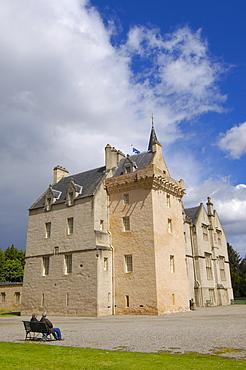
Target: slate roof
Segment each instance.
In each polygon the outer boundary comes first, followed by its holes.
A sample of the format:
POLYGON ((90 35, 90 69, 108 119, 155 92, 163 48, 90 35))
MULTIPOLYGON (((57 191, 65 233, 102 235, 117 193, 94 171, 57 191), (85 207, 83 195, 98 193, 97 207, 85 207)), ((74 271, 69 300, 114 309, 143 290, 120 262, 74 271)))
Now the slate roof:
MULTIPOLYGON (((62 178, 58 183, 52 185, 52 189, 61 193, 60 197, 54 203, 59 203, 66 200, 67 190, 70 183, 71 179, 73 179, 76 185, 82 186, 82 193, 80 197, 92 195, 105 176, 105 172, 106 168, 105 166, 98 168, 62 178)), ((29 208, 31 209, 40 207, 45 206, 45 200, 46 192, 29 208)))
POLYGON ((198 207, 195 207, 184 209, 185 213, 188 218, 192 220, 193 223, 195 223, 196 219, 197 218, 200 207, 201 206, 196 206, 198 207))
POLYGON ((152 152, 148 151, 149 152, 144 152, 127 157, 124 158, 119 162, 118 167, 113 176, 114 177, 122 175, 124 172, 124 167, 123 169, 124 164, 128 157, 136 166, 136 170, 138 170, 142 169, 149 164, 152 158, 153 154, 152 152))

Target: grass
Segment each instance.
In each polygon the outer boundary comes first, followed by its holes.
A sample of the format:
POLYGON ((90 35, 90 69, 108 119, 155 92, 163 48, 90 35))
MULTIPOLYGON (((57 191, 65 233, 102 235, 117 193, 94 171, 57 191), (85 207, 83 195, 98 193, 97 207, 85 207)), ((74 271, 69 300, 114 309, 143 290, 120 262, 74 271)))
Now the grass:
POLYGON ((156 353, 140 353, 116 351, 109 351, 68 347, 53 346, 41 343, 34 343, 27 342, 23 344, 0 342, 0 361, 2 369, 29 370, 51 370, 55 369, 64 370, 70 369, 77 370, 103 370, 107 369, 120 370, 150 370, 167 369, 174 370, 186 369, 193 370, 221 369, 225 370, 230 369, 246 369, 246 360, 237 360, 219 357, 212 355, 202 355, 194 353, 182 354, 156 353))
POLYGON ((20 316, 20 313, 18 312, 7 311, 5 310, 0 310, 0 313, 2 317, 9 316, 20 316))

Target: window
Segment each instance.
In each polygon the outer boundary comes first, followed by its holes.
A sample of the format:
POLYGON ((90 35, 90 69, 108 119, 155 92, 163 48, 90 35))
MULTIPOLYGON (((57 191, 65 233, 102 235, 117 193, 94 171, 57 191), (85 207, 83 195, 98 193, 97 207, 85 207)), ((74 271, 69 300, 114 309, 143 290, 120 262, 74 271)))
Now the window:
POLYGON ((172 255, 170 255, 170 272, 173 273, 175 272, 174 260, 174 256, 172 255))
POLYGON ((124 217, 123 220, 124 227, 124 231, 129 231, 130 229, 130 221, 129 217, 124 217))
POLYGON ((69 293, 66 293, 66 306, 70 305, 69 304, 69 293))
POLYGON ((220 272, 221 280, 226 280, 225 271, 225 258, 223 256, 219 256, 219 264, 220 272))
POLYGON ((172 305, 175 305, 175 294, 172 294, 172 305))
POLYGON ((185 231, 184 233, 184 240, 186 244, 187 242, 187 236, 185 231))
POLYGON ((5 303, 6 299, 6 293, 5 292, 1 292, 1 303, 5 303))
POLYGON ((168 219, 168 233, 171 233, 172 231, 172 220, 170 219, 168 219))
POLYGON ((126 255, 125 258, 125 269, 126 273, 131 273, 133 271, 132 256, 133 255, 126 255))
POLYGON ((129 204, 129 194, 124 194, 124 204, 129 204))
POLYGON ((65 274, 71 274, 72 272, 72 254, 67 254, 69 255, 65 255, 65 274))
POLYGON ((45 276, 49 275, 49 257, 43 257, 43 276, 45 276))
POLYGON ((126 305, 127 309, 130 305, 129 302, 130 304, 129 299, 129 295, 126 295, 126 305))
POLYGON ((104 271, 108 271, 108 258, 105 257, 104 260, 104 271))
POLYGON ((20 292, 15 292, 15 300, 16 304, 19 304, 20 302, 20 292))
POLYGON ((69 192, 68 195, 68 206, 72 206, 73 204, 74 197, 74 193, 73 192, 69 192))
POLYGON ((211 254, 207 253, 205 253, 205 258, 206 270, 207 278, 208 280, 212 280, 212 259, 211 254))
POLYGON ((166 196, 167 203, 167 207, 170 208, 171 204, 170 203, 170 196, 168 193, 166 196))
POLYGON ((73 234, 73 223, 74 219, 72 218, 68 218, 67 221, 67 234, 69 235, 73 234))
POLYGON ((46 211, 50 211, 51 209, 52 202, 52 198, 51 197, 47 197, 46 199, 46 203, 45 208, 46 206, 46 211))
POLYGON ((104 229, 104 220, 100 220, 100 224, 99 227, 100 231, 103 231, 104 229))
POLYGON ((214 289, 209 289, 209 299, 212 304, 216 303, 215 302, 215 298, 214 289))
POLYGON ((203 225, 202 226, 203 236, 203 240, 208 241, 208 230, 207 226, 203 225))
POLYGON ((59 247, 57 246, 55 247, 54 248, 54 254, 57 255, 59 254, 59 247))
POLYGON ((45 223, 45 238, 50 238, 51 234, 51 222, 47 222, 49 223, 45 223))
POLYGON ((125 173, 130 173, 131 171, 131 167, 132 166, 128 165, 126 166, 125 167, 125 173))
POLYGON ((41 307, 45 306, 44 305, 45 299, 44 294, 42 294, 41 299, 41 307))

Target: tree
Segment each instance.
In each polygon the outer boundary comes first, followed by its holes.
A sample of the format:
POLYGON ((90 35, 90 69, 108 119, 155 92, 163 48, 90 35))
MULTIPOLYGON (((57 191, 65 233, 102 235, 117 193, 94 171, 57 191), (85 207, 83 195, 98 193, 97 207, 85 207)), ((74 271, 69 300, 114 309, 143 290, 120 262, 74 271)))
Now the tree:
POLYGON ((21 250, 19 250, 12 245, 11 247, 8 247, 4 253, 0 247, 0 281, 3 282, 22 282, 23 280, 24 271, 25 257, 25 252, 21 250))
POLYGON ((3 268, 0 274, 0 281, 7 282, 21 282, 23 281, 23 277, 24 271, 22 266, 21 261, 17 260, 6 260, 3 268))
POLYGON ((233 291, 234 293, 234 297, 246 297, 246 256, 243 260, 240 256, 238 252, 234 250, 232 246, 228 243, 227 242, 228 255, 230 266, 231 278, 233 291))

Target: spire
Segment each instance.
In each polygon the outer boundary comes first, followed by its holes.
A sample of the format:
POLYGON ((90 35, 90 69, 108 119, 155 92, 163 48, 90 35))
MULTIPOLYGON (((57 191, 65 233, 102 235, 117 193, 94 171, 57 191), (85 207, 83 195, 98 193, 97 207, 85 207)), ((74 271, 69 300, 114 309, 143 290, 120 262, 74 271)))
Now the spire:
POLYGON ((148 151, 152 151, 152 145, 154 141, 157 141, 158 142, 157 136, 154 128, 154 123, 153 119, 154 121, 153 112, 151 117, 152 121, 152 127, 150 137, 148 148, 148 151))

